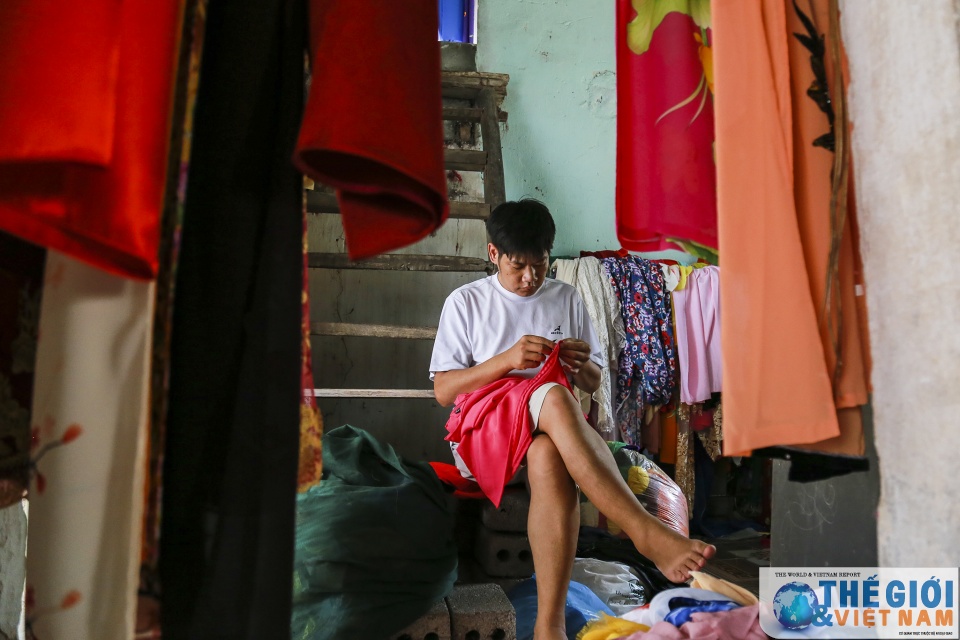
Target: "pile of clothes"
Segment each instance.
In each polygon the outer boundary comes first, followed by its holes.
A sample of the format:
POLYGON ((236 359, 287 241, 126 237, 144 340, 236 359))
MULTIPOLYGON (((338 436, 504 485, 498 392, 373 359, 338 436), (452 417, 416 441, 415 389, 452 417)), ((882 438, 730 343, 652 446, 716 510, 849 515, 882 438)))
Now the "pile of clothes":
MULTIPOLYGON (((598 557, 578 557, 575 561, 572 580, 568 592, 566 612, 566 630, 569 640, 677 640, 691 638, 711 640, 762 640, 768 637, 760 628, 758 599, 754 594, 734 584, 701 572, 694 572, 690 586, 668 583, 656 569, 644 563, 641 556, 633 558, 628 550, 600 534, 588 532, 578 547, 578 555, 591 554, 598 557), (600 557, 614 557, 619 554, 622 562, 600 557)), ((517 612, 517 640, 532 640, 537 611, 536 600, 536 575, 512 588, 508 595, 517 612)))

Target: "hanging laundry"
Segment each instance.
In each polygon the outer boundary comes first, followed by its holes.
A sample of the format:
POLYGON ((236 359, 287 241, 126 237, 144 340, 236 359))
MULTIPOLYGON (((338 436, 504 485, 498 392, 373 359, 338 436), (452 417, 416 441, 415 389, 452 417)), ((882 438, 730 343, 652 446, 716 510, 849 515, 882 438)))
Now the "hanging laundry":
POLYGON ((134 614, 136 610, 149 414, 149 366, 153 321, 154 283, 136 282, 110 274, 49 250, 45 270, 34 383, 31 464, 29 552, 27 556, 27 637, 50 638, 134 638, 134 614), (108 550, 109 562, 101 555, 108 550))
POLYGON ((159 222, 166 177, 181 1, 130 3, 108 0, 79 3, 54 0, 16 1, 0 3, 0 121, 4 126, 0 142, 0 230, 61 252, 118 275, 143 279, 154 278, 158 269, 159 222))
POLYGON ((713 1, 717 100, 716 112, 720 234, 724 262, 721 277, 723 380, 726 413, 725 454, 734 455, 769 446, 798 445, 832 453, 863 455, 863 437, 858 406, 866 403, 869 389, 869 348, 861 295, 862 285, 849 166, 839 29, 835 3, 823 0, 764 0, 755 2, 713 1), (838 410, 854 412, 853 419, 838 419, 838 410))
POLYGON ((720 348, 720 270, 717 266, 693 270, 688 278, 685 287, 673 293, 673 307, 677 333, 677 360, 680 366, 680 401, 689 404, 710 400, 711 395, 722 390, 722 356, 720 348))
POLYGON ((19 503, 27 491, 30 451, 31 410, 45 255, 42 249, 0 232, 0 509, 19 503))
POLYGON ((298 492, 302 492, 320 482, 322 471, 322 450, 323 418, 314 395, 314 382, 310 333, 310 318, 308 256, 308 234, 306 207, 302 212, 302 231, 303 275, 301 301, 301 369, 300 444, 298 474, 298 492))
POLYGON ((300 431, 302 284, 303 180, 290 162, 303 107, 303 65, 305 6, 298 0, 270 3, 250 0, 210 3, 207 10, 200 86, 197 97, 174 310, 159 563, 163 589, 163 639, 229 637, 237 640, 274 637, 279 629, 289 629, 292 602, 291 583, 300 431))
MULTIPOLYGON (((607 360, 607 366, 602 366, 600 386, 593 396, 599 407, 596 429, 606 441, 618 440, 618 432, 613 405, 614 381, 611 371, 616 364, 626 342, 620 303, 598 259, 593 257, 583 257, 576 260, 556 260, 557 279, 576 286, 599 340, 598 350, 607 360)), ((577 395, 585 393, 576 388, 577 395)))
POLYGON ((310 3, 311 86, 294 160, 307 176, 337 189, 348 252, 352 259, 364 258, 410 244, 436 230, 448 217, 444 168, 440 80, 440 55, 436 39, 438 19, 436 1, 420 0, 413 2, 365 2, 361 4, 315 0, 310 3))
POLYGON ((626 347, 621 354, 618 367, 615 408, 618 427, 623 441, 635 445, 641 445, 641 426, 645 419, 646 406, 661 406, 670 402, 677 379, 677 365, 671 316, 671 301, 659 266, 636 256, 623 258, 605 258, 601 262, 621 305, 626 337, 626 347))
POLYGON ((709 0, 670 3, 616 0, 617 95, 618 99, 617 135, 616 228, 621 245, 636 252, 678 247, 671 239, 687 240, 714 250, 717 246, 716 187, 714 152, 712 40, 709 0))
POLYGON ((671 423, 676 430, 675 469, 674 476, 687 501, 689 517, 694 520, 697 489, 696 474, 697 462, 695 438, 699 440, 710 461, 715 461, 721 456, 721 444, 723 439, 722 422, 722 404, 717 404, 715 408, 708 408, 701 404, 688 405, 680 402, 675 412, 670 413, 671 423))

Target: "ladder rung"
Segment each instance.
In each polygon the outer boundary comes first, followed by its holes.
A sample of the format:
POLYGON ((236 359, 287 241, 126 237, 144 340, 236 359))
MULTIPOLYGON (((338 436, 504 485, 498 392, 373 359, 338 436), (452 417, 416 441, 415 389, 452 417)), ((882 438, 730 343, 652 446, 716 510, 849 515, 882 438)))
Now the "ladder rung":
POLYGON ((498 102, 502 100, 506 93, 506 88, 509 81, 509 74, 485 72, 448 72, 441 73, 441 88, 443 97, 468 99, 474 98, 483 87, 490 87, 498 94, 498 102))
POLYGON ((486 203, 476 202, 450 201, 450 212, 449 217, 452 219, 461 219, 486 220, 490 214, 490 205, 486 203))
POLYGON ((335 269, 390 270, 403 271, 466 272, 481 272, 492 273, 495 267, 485 259, 459 256, 387 254, 360 261, 351 261, 345 253, 319 253, 309 252, 308 257, 308 266, 312 268, 335 269))
MULTIPOLYGON (((490 205, 480 202, 450 201, 450 219, 467 219, 484 220, 489 217, 490 205)), ((334 193, 307 190, 307 209, 309 213, 320 214, 328 214, 339 213, 339 204, 334 193)))
POLYGON ((434 390, 384 389, 313 389, 313 393, 314 397, 332 398, 415 398, 434 399, 434 390))
MULTIPOLYGON (((444 120, 462 122, 481 122, 483 111, 480 107, 443 107, 442 116, 444 120)), ((508 118, 507 112, 498 109, 498 120, 506 122, 508 118)))
POLYGON ((436 338, 437 329, 430 327, 415 327, 388 325, 345 323, 329 323, 317 322, 311 324, 311 334, 327 336, 346 336, 421 339, 427 339, 432 340, 436 338))
POLYGON ((487 151, 483 150, 457 149, 445 149, 445 168, 461 171, 485 171, 487 160, 487 151))

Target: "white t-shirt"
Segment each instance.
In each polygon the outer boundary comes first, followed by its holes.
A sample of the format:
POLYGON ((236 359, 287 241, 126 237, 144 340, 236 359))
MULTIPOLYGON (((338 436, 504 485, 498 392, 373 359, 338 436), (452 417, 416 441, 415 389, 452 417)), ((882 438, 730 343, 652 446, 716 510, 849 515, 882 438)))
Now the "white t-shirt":
MULTIPOLYGON (((430 380, 436 372, 465 369, 483 362, 509 349, 524 335, 540 336, 555 342, 568 337, 586 341, 592 348, 590 359, 602 368, 607 364, 600 355, 599 342, 577 290, 572 286, 557 280, 547 279, 534 295, 525 297, 506 290, 495 275, 462 286, 448 296, 442 311, 430 365, 430 380)), ((541 367, 515 371, 511 374, 527 377, 534 377, 541 367)))

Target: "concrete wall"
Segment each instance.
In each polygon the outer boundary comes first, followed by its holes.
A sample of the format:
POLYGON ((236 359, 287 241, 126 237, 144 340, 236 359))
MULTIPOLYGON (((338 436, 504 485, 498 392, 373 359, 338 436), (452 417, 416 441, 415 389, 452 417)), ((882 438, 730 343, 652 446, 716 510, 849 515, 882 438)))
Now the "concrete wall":
POLYGON ((619 248, 614 225, 615 145, 616 102, 615 79, 614 2, 607 0, 479 0, 477 62, 480 71, 509 73, 510 81, 503 108, 509 113, 509 124, 502 138, 507 199, 529 196, 543 200, 552 210, 558 226, 554 255, 574 255, 580 250, 619 248))
POLYGON ((955 536, 960 529, 960 503, 955 499, 960 432, 956 425, 960 406, 960 290, 956 252, 960 246, 960 44, 960 3, 956 0, 925 0, 921 2, 841 0, 842 24, 851 71, 850 99, 858 197, 874 363, 873 373, 876 444, 882 470, 878 525, 879 562, 886 566, 959 566, 960 552, 955 536))

